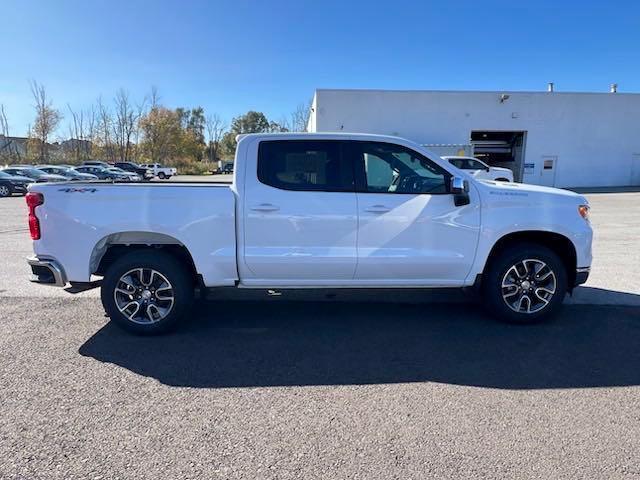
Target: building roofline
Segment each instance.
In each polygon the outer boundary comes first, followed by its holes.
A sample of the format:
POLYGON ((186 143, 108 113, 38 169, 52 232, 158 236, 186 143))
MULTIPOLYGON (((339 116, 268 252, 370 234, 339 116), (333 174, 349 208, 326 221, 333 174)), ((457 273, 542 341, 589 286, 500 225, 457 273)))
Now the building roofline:
POLYGON ((334 89, 330 88, 316 88, 314 93, 329 92, 355 92, 378 93, 434 93, 457 94, 511 94, 544 95, 548 96, 561 95, 597 95, 620 96, 639 96, 640 92, 619 92, 613 93, 608 91, 596 92, 564 91, 556 91, 550 92, 546 91, 506 90, 443 90, 415 89, 411 90, 393 89, 360 89, 338 88, 334 89))

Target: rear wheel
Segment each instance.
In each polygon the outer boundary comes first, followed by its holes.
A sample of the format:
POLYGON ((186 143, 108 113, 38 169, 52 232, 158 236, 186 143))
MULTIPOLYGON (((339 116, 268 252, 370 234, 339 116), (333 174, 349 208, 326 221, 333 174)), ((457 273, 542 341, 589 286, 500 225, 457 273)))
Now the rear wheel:
POLYGON ((159 171, 158 176, 160 179, 164 179, 166 178, 166 174, 164 172, 160 172, 159 171))
POLYGON ((0 185, 0 197, 7 197, 11 195, 11 191, 8 186, 4 185, 0 185))
POLYGON ((156 250, 134 251, 125 255, 113 263, 106 272, 101 290, 102 303, 108 316, 119 326, 129 331, 140 334, 155 334, 165 332, 173 328, 187 315, 193 300, 193 282, 188 272, 172 255, 156 250))
POLYGON ((533 244, 521 244, 509 248, 500 253, 493 259, 483 280, 483 293, 486 305, 492 313, 502 320, 514 323, 531 323, 543 320, 557 312, 563 301, 567 288, 567 272, 562 260, 555 252, 541 245, 533 244))

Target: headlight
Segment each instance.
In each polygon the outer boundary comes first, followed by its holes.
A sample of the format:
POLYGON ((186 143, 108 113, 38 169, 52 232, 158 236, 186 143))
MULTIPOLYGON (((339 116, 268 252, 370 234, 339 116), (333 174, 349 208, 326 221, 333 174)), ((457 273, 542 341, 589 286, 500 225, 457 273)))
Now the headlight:
POLYGON ((578 212, 582 218, 583 218, 588 221, 589 220, 590 210, 590 206, 586 204, 582 204, 578 206, 578 212))

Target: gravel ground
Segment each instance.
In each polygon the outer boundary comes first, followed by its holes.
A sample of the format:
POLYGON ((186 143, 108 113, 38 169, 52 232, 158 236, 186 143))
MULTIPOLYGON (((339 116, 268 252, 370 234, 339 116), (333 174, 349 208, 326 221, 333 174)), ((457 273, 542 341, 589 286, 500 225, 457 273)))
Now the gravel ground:
POLYGON ((385 295, 385 304, 361 291, 331 299, 311 294, 307 303, 289 301, 287 294, 260 302, 199 302, 189 323, 172 336, 141 338, 127 335, 108 324, 95 291, 72 296, 60 290, 27 284, 23 259, 29 252, 22 198, 0 199, 0 478, 30 479, 241 478, 640 478, 640 308, 639 193, 590 195, 596 232, 594 271, 587 286, 580 289, 554 322, 520 328, 497 323, 467 303, 425 303, 412 292, 385 295))

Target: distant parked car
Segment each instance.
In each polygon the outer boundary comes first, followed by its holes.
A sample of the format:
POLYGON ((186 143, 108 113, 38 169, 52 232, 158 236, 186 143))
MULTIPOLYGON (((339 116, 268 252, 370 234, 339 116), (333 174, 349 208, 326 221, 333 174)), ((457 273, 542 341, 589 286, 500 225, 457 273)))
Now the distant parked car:
POLYGON ((112 167, 106 168, 99 166, 84 165, 75 168, 75 170, 81 173, 86 173, 94 175, 99 179, 103 180, 120 181, 131 181, 131 176, 132 176, 129 172, 125 172, 111 171, 112 167))
POLYGON ((12 166, 2 170, 6 173, 13 175, 25 177, 29 178, 33 181, 37 183, 52 182, 59 182, 68 180, 64 177, 59 175, 49 174, 41 170, 31 167, 20 167, 12 166))
POLYGON ((154 163, 152 164, 141 164, 140 166, 144 168, 150 169, 154 175, 161 179, 167 179, 172 177, 172 176, 177 174, 177 168, 165 167, 158 163, 154 163))
POLYGON ((82 166, 98 166, 102 167, 107 168, 111 166, 109 163, 102 161, 92 160, 88 160, 83 162, 82 166))
POLYGON ((514 180, 513 173, 510 169, 490 166, 478 159, 473 157, 457 156, 444 156, 443 158, 456 167, 469 173, 478 179, 511 182, 514 180))
POLYGON ((99 178, 93 174, 77 172, 74 168, 56 165, 54 166, 42 166, 37 168, 49 174, 54 174, 62 176, 72 181, 81 181, 96 180, 99 178))
POLYGON ((17 176, 11 175, 3 171, 0 171, 0 197, 6 197, 16 193, 23 195, 27 194, 27 186, 34 181, 27 177, 17 176))
POLYGON ((108 171, 119 175, 126 176, 129 181, 142 181, 142 177, 138 174, 133 172, 124 170, 118 167, 110 167, 106 169, 108 171))
POLYGON ((150 179, 154 177, 154 174, 152 170, 141 166, 135 163, 131 162, 115 162, 114 166, 126 171, 135 173, 139 175, 143 179, 150 179))
POLYGON ((234 167, 233 163, 230 163, 223 166, 221 173, 226 174, 232 174, 234 171, 234 167))

